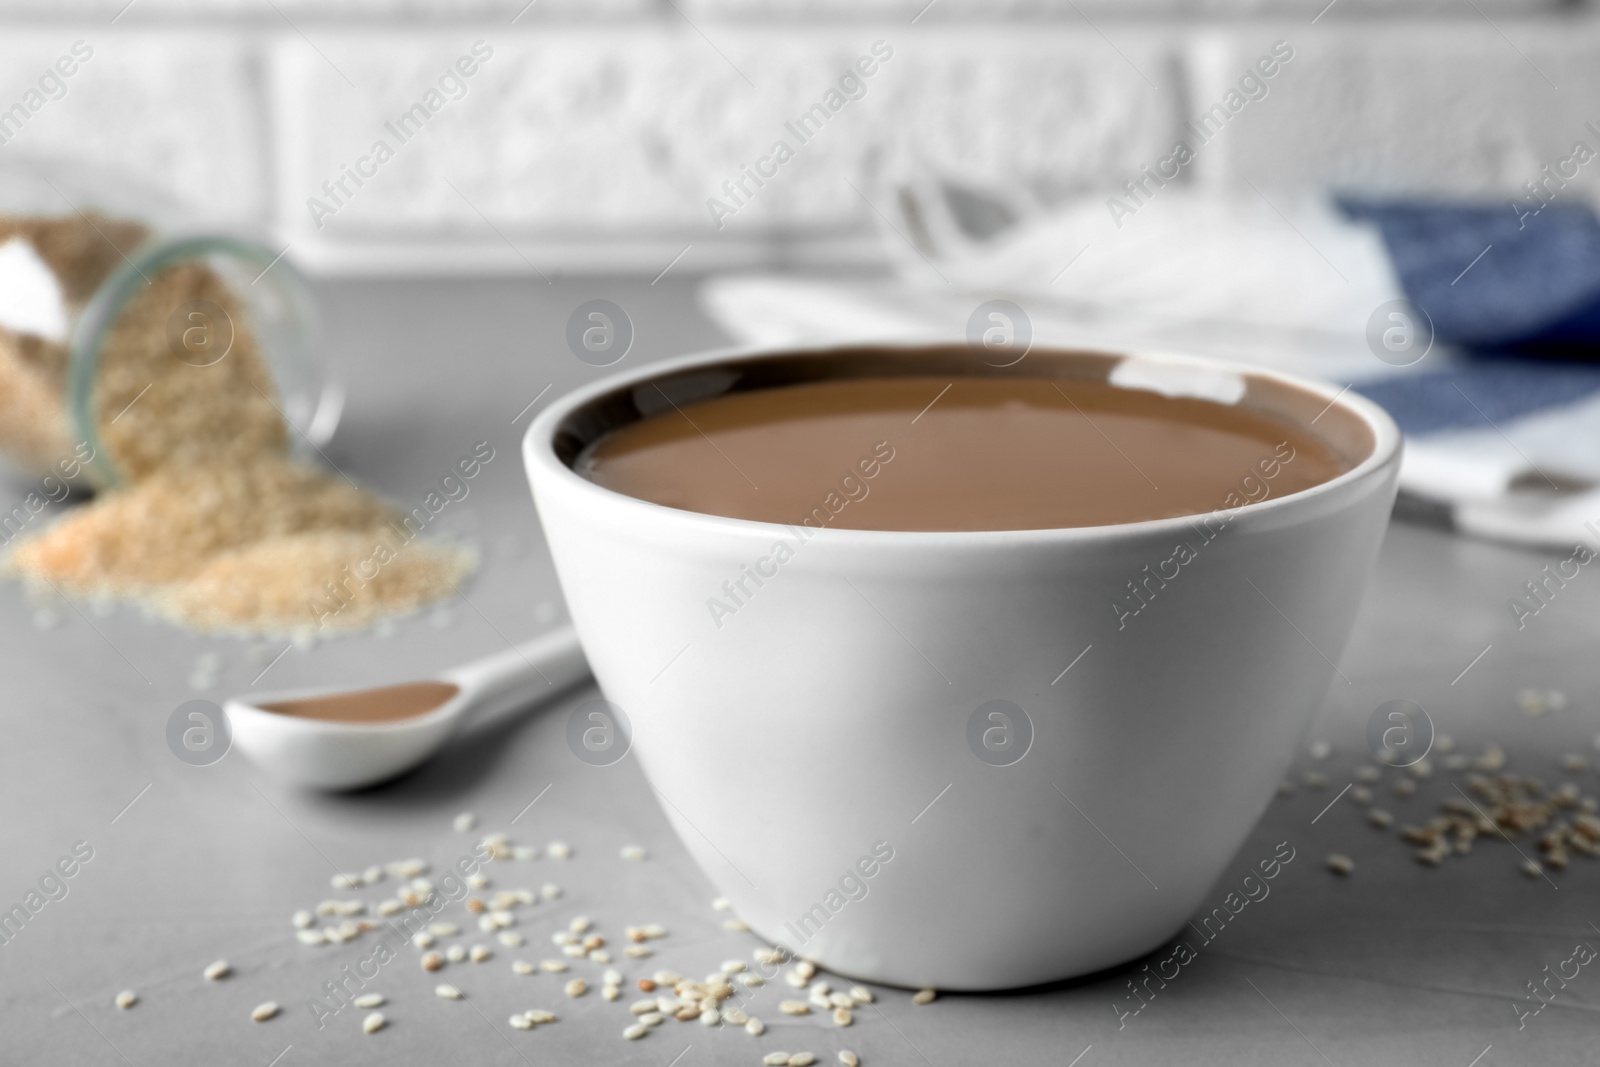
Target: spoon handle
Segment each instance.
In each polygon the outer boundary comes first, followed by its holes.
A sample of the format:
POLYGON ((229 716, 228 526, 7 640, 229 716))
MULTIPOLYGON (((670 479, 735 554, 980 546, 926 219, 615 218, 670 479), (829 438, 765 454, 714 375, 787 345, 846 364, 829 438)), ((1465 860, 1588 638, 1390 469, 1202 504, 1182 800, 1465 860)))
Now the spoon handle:
POLYGON ((576 634, 571 626, 564 626, 538 637, 444 672, 442 678, 459 686, 473 704, 500 696, 527 684, 553 693, 588 676, 589 670, 576 634))

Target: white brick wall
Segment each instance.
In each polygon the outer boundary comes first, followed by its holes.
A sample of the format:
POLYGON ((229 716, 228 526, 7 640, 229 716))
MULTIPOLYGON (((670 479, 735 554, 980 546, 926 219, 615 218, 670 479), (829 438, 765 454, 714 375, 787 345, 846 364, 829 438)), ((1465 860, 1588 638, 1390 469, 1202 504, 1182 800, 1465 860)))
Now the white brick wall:
POLYGON ((0 148, 0 168, 38 159, 69 162, 71 166, 51 166, 51 179, 69 199, 78 199, 72 184, 126 195, 117 176, 95 177, 94 170, 130 176, 186 204, 197 205, 206 215, 259 225, 268 222, 267 173, 271 149, 256 50, 236 34, 206 30, 148 31, 102 26, 0 28, 0 109, 24 102, 30 91, 40 92, 45 101, 0 148), (51 100, 38 82, 62 56, 70 56, 75 41, 91 55, 63 80, 65 94, 51 100))
POLYGON ((1600 28, 1589 11, 1536 0, 1483 0, 1438 12, 1433 0, 1341 0, 1313 25, 1327 0, 935 0, 552 0, 323 0, 227 0, 203 7, 186 0, 70 0, 66 5, 17 0, 0 17, 0 108, 12 106, 75 39, 90 42, 95 56, 0 149, 0 168, 40 155, 117 173, 194 205, 205 215, 277 230, 306 264, 332 269, 657 269, 692 242, 685 269, 756 260, 871 256, 876 242, 873 210, 856 190, 877 196, 883 175, 916 168, 1020 183, 1043 199, 1111 192, 1142 165, 1166 155, 1184 120, 1207 108, 1273 40, 1290 40, 1297 55, 1191 168, 1194 181, 1506 195, 1566 153, 1588 119, 1600 120, 1600 28), (806 145, 784 129, 880 39, 895 53, 806 145), (386 130, 480 39, 494 54, 408 141, 386 130), (705 203, 783 137, 797 154, 718 229, 705 203), (382 139, 395 154, 360 185, 324 193, 382 139), (306 203, 314 196, 330 209, 318 226, 306 203))
MULTIPOLYGON (((715 232, 705 201, 782 138, 797 154, 727 225, 740 229, 836 230, 856 226, 867 209, 847 181, 862 189, 889 158, 913 152, 935 166, 1020 176, 1046 188, 1080 188, 1166 144, 1174 119, 1171 100, 1098 39, 1057 32, 1018 39, 1003 31, 954 32, 865 27, 851 32, 793 33, 752 30, 722 32, 715 49, 687 28, 660 31, 572 29, 535 33, 466 32, 436 43, 373 35, 325 40, 322 47, 359 88, 352 90, 333 67, 304 46, 291 42, 278 53, 285 126, 305 153, 282 172, 282 211, 310 219, 304 201, 324 178, 357 152, 477 38, 495 50, 464 98, 445 107, 324 230, 351 232, 438 227, 486 228, 479 210, 509 231, 715 232), (865 83, 866 91, 805 145, 784 127, 822 97, 877 40, 894 52, 865 83)), ((1170 80, 1173 56, 1162 45, 1146 43, 1124 47, 1139 66, 1170 80)))
MULTIPOLYGON (((1087 20, 1165 19, 1178 20, 1278 17, 1309 20, 1330 6, 1329 0, 867 0, 865 0, 675 0, 691 16, 729 19, 808 20, 821 16, 838 19, 962 20, 999 16, 1082 24, 1087 20)), ((1480 19, 1471 6, 1456 0, 1339 0, 1331 7, 1340 19, 1352 13, 1364 16, 1411 16, 1422 12, 1443 17, 1480 19)), ((1494 14, 1523 14, 1559 8, 1560 0, 1475 0, 1478 8, 1494 14)))
MULTIPOLYGON (((1237 181, 1240 176, 1277 185, 1323 184, 1404 193, 1447 191, 1465 195, 1498 195, 1537 177, 1543 166, 1566 156, 1577 138, 1600 150, 1600 138, 1582 128, 1591 119, 1600 125, 1600 35, 1594 26, 1505 25, 1505 38, 1479 22, 1444 25, 1404 20, 1367 33, 1342 25, 1315 34, 1288 27, 1277 28, 1296 45, 1296 57, 1284 70, 1271 96, 1250 108, 1202 160, 1206 181, 1237 181)), ((1209 101, 1251 61, 1267 39, 1265 33, 1253 42, 1241 36, 1213 38, 1194 67, 1197 99, 1209 101)), ((1580 183, 1599 188, 1593 166, 1582 169, 1580 183)))

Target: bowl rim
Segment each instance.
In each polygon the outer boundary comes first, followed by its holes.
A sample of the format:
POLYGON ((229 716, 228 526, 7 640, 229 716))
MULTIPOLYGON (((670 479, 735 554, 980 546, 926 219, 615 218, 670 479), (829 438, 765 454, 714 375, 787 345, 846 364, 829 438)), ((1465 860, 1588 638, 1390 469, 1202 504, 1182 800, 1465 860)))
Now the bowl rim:
MULTIPOLYGON (((1391 416, 1381 406, 1343 386, 1259 366, 1162 349, 1111 349, 1091 346, 1036 344, 1035 351, 1175 363, 1265 380, 1326 399, 1328 409, 1337 405, 1363 422, 1374 437, 1371 452, 1353 467, 1328 481, 1285 495, 1194 514, 1095 526, 973 531, 909 531, 806 526, 807 541, 820 537, 830 543, 871 546, 922 544, 938 546, 1078 543, 1176 533, 1189 528, 1195 521, 1220 512, 1233 520, 1298 507, 1370 480, 1399 463, 1404 438, 1391 416)), ((668 521, 699 532, 771 536, 802 528, 795 525, 695 512, 633 497, 588 480, 561 460, 553 447, 557 432, 576 410, 607 394, 687 370, 705 370, 728 362, 827 355, 850 350, 913 350, 945 346, 925 339, 894 341, 873 339, 856 342, 768 345, 732 345, 643 364, 604 376, 558 397, 533 419, 523 437, 523 460, 537 501, 542 487, 557 488, 599 508, 611 508, 644 522, 668 521)))

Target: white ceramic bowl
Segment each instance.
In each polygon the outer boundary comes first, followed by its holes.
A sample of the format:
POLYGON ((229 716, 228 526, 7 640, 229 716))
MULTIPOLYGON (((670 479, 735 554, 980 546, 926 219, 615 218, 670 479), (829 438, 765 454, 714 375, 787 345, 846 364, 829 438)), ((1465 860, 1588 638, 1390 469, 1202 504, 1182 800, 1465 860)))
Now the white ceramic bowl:
POLYGON ((523 444, 530 483, 576 629, 604 693, 632 719, 634 753, 688 850, 756 932, 840 973, 895 984, 969 991, 1013 987, 1093 972, 1157 948, 1199 908, 1271 798, 1332 679, 1390 514, 1400 453, 1399 431, 1376 405, 1323 384, 1205 360, 1035 350, 1013 368, 990 368, 964 348, 873 346, 850 349, 718 352, 649 365, 598 382, 557 401, 534 421, 523 444), (1091 528, 994 532, 811 531, 682 511, 623 496, 580 477, 569 464, 584 446, 617 424, 731 390, 813 377, 897 373, 1083 377, 1227 399, 1307 425, 1355 463, 1347 473, 1296 495, 1270 496, 1209 520, 1170 519, 1091 528), (715 618, 707 603, 752 567, 767 575, 731 616, 715 618), (1155 593, 1137 615, 1126 615, 1132 581, 1155 593), (1190 543, 1194 558, 1173 566, 1177 543, 1190 543))

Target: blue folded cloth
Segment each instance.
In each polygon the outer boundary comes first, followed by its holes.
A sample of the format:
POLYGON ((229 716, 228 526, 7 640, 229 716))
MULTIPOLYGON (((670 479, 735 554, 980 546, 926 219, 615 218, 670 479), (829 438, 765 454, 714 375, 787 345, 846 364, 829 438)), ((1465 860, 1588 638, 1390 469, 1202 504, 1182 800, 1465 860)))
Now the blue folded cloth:
POLYGON ((1431 317, 1437 341, 1471 350, 1542 348, 1560 350, 1563 355, 1600 354, 1600 221, 1586 206, 1550 202, 1534 213, 1526 206, 1455 205, 1406 201, 1380 201, 1345 198, 1339 204, 1349 217, 1374 224, 1379 229, 1405 293, 1431 317))
POLYGON ((1387 410, 1405 434, 1415 436, 1447 430, 1492 428, 1523 416, 1574 403, 1600 391, 1600 363, 1594 364, 1526 358, 1480 357, 1456 366, 1358 383, 1355 389, 1387 410))

